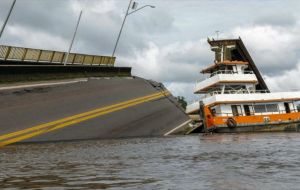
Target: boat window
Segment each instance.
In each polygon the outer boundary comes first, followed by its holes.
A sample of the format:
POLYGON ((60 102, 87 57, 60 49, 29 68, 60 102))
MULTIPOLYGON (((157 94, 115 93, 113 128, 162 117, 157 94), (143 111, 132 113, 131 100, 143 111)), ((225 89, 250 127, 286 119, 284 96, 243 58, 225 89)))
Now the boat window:
POLYGON ((271 112, 278 112, 279 108, 278 110, 278 104, 257 104, 259 105, 254 105, 254 109, 256 113, 260 113, 271 112))
POLYGON ((229 65, 225 66, 228 67, 226 69, 230 71, 233 71, 233 65, 229 65))
POLYGON ((244 115, 242 113, 242 109, 241 105, 231 105, 232 111, 233 116, 239 116, 244 115))
POLYGON ((260 105, 254 105, 255 114, 256 113, 262 113, 266 112, 266 108, 264 104, 260 105))
POLYGON ((230 49, 226 47, 224 48, 224 52, 225 56, 224 54, 224 60, 231 60, 232 56, 231 53, 231 49, 230 49))
POLYGON ((221 62, 221 60, 222 52, 220 51, 222 51, 221 48, 218 48, 214 50, 215 52, 215 61, 220 62, 221 62))
POLYGON ((233 49, 231 53, 231 60, 236 61, 234 60, 240 61, 244 60, 242 55, 239 53, 237 49, 233 49))
POLYGON ((290 113, 291 112, 290 108, 289 103, 285 102, 284 105, 286 113, 290 113))
POLYGON ((295 109, 298 111, 296 112, 300 112, 300 101, 297 101, 293 104, 295 104, 295 109))
POLYGON ((213 116, 216 116, 216 109, 214 108, 210 110, 212 111, 211 112, 213 116))
POLYGON ((253 106, 251 105, 244 105, 244 109, 246 117, 247 116, 249 116, 254 114, 253 106))
POLYGON ((278 104, 267 104, 266 106, 267 112, 278 112, 278 104))

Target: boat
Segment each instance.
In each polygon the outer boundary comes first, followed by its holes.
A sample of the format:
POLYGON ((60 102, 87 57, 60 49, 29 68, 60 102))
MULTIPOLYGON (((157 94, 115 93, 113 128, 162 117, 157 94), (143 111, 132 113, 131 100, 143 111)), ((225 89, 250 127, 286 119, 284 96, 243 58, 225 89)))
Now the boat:
POLYGON ((208 42, 215 55, 214 63, 202 69, 201 73, 207 75, 207 78, 200 82, 196 83, 194 93, 201 95, 200 100, 192 103, 187 106, 186 112, 191 116, 198 117, 203 128, 202 132, 219 132, 223 133, 240 132, 259 132, 282 131, 300 131, 300 109, 299 105, 300 95, 300 91, 284 92, 271 92, 268 87, 245 46, 241 38, 235 39, 208 39, 208 42))
POLYGON ((64 52, 0 45, 0 147, 16 143, 29 143, 52 142, 98 139, 107 139, 141 137, 165 136, 184 128, 190 121, 184 110, 178 103, 175 97, 166 89, 162 83, 131 75, 131 67, 115 67, 115 57, 72 53, 68 55, 68 61, 64 62, 68 52, 64 52))

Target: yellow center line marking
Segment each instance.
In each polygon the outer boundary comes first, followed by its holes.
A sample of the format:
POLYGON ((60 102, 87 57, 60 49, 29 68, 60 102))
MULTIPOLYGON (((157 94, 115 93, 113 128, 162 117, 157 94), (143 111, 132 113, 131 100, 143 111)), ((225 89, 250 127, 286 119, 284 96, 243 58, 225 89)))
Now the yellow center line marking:
POLYGON ((163 91, 161 92, 142 97, 123 102, 97 109, 83 113, 68 117, 51 122, 43 124, 33 127, 29 128, 19 131, 0 136, 0 143, 0 147, 27 139, 32 137, 53 131, 62 128, 69 126, 103 115, 123 109, 139 104, 160 98, 161 97, 171 94, 167 91, 163 91))
POLYGON ((100 108, 90 111, 68 117, 51 122, 40 125, 22 130, 4 135, 0 136, 0 141, 16 136, 33 131, 37 130, 54 125, 68 121, 81 117, 99 112, 105 110, 124 105, 137 101, 147 99, 147 98, 155 96, 166 92, 161 92, 157 93, 134 99, 123 102, 108 106, 100 108))

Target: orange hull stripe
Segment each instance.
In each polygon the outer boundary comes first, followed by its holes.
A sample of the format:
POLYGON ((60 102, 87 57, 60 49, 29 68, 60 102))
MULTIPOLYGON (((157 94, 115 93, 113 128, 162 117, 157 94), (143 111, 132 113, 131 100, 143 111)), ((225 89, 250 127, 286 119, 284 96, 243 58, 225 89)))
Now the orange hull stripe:
POLYGON ((211 112, 208 106, 205 106, 204 109, 206 125, 207 129, 208 128, 215 126, 222 125, 226 125, 227 119, 230 117, 234 118, 234 119, 237 123, 238 124, 251 124, 264 123, 264 117, 269 117, 270 121, 268 122, 277 122, 295 120, 300 120, 300 112, 287 113, 283 114, 260 115, 244 116, 220 116, 214 117, 211 112), (209 116, 212 119, 208 119, 209 116))
MULTIPOLYGON (((299 120, 300 118, 300 112, 297 112, 293 113, 281 114, 263 115, 245 116, 235 116, 233 117, 237 123, 238 124, 251 124, 260 123, 264 123, 264 117, 268 117, 270 118, 270 122, 276 122, 294 120, 299 120)), ((228 117, 214 117, 214 125, 226 125, 226 122, 228 117)))

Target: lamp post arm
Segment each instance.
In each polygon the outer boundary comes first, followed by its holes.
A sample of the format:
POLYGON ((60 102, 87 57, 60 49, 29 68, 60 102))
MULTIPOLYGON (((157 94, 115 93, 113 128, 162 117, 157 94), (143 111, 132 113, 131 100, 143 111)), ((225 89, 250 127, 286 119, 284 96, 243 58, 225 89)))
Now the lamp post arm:
POLYGON ((154 7, 151 5, 146 5, 144 6, 143 6, 127 14, 128 15, 129 15, 138 11, 146 7, 154 7))
POLYGON ((148 5, 142 6, 142 7, 131 12, 129 12, 131 4, 132 4, 132 0, 130 0, 129 3, 125 16, 123 20, 123 22, 118 35, 114 48, 111 58, 111 60, 112 60, 115 54, 118 44, 118 43, 120 39, 121 35, 126 19, 128 15, 132 15, 131 14, 136 12, 146 7, 156 8, 154 7, 156 6, 148 5))

